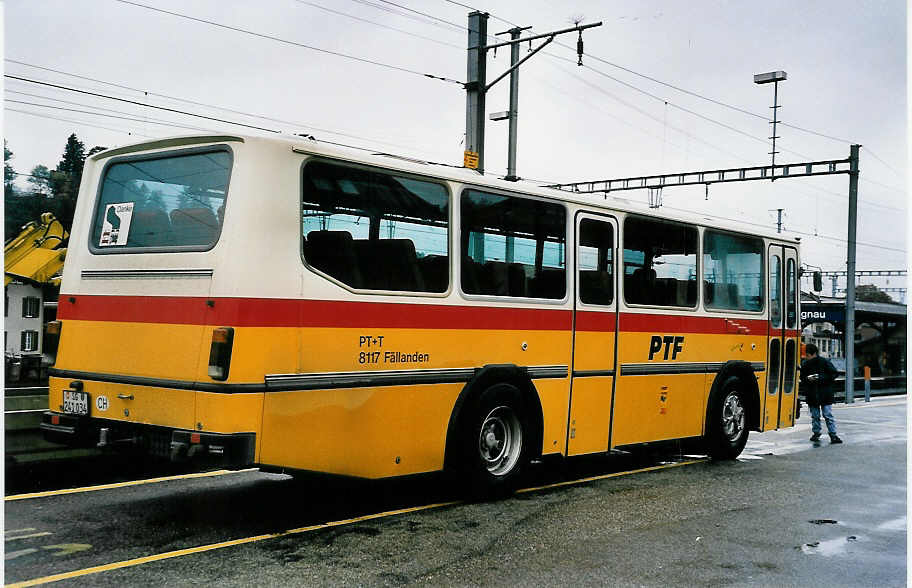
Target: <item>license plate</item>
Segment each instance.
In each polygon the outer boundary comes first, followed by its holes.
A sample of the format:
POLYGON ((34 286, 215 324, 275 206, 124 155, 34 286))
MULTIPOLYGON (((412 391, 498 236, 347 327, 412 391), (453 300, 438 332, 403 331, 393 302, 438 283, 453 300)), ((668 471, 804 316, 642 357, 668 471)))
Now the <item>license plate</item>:
POLYGON ((85 416, 89 414, 89 396, 86 392, 71 390, 63 390, 63 413, 85 416))

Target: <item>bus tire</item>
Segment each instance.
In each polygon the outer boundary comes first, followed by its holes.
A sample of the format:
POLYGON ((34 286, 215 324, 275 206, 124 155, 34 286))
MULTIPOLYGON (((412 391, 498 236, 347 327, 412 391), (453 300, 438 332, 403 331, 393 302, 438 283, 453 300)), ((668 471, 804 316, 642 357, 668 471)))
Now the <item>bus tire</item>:
POLYGON ((737 376, 730 376, 719 386, 710 399, 711 405, 705 440, 706 451, 711 458, 718 460, 736 458, 742 451, 747 441, 748 435, 748 417, 745 391, 741 381, 737 376))
POLYGON ((496 383, 487 388, 473 399, 464 414, 461 439, 462 470, 469 497, 480 499, 497 498, 509 495, 517 486, 521 473, 530 460, 532 432, 528 412, 520 390, 511 383, 496 383))

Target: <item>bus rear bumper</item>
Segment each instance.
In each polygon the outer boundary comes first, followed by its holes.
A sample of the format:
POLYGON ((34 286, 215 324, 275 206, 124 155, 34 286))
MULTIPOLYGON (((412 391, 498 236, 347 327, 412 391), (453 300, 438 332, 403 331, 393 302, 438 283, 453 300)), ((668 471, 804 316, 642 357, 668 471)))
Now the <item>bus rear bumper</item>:
POLYGON ((125 451, 136 451, 179 462, 193 461, 216 466, 238 469, 254 464, 255 448, 255 433, 222 433, 188 430, 144 424, 93 418, 48 411, 43 414, 40 428, 46 441, 76 447, 89 447, 125 451))

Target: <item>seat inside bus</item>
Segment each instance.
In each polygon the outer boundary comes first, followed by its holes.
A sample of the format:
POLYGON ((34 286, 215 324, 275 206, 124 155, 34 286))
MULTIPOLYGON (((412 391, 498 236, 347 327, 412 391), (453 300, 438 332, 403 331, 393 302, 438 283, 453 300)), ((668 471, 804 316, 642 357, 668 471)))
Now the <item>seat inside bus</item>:
POLYGON ((171 211, 170 216, 171 224, 175 245, 202 245, 212 243, 216 240, 220 226, 215 214, 210 208, 204 207, 178 208, 171 211))
POLYGON ((128 245, 135 246, 164 246, 173 245, 172 229, 168 214, 160 208, 140 208, 134 213, 130 229, 130 234, 128 240, 128 245))
POLYGON ((304 244, 305 258, 311 266, 355 288, 402 291, 445 292, 449 281, 449 263, 447 255, 428 255, 419 259, 413 241, 409 239, 354 239, 348 231, 319 230, 307 233, 304 244))

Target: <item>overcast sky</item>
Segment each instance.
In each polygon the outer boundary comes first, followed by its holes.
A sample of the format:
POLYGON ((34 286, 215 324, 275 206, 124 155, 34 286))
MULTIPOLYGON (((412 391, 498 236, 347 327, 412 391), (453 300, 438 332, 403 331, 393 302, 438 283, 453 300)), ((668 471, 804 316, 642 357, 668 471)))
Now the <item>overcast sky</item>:
MULTIPOLYGON (((517 175, 540 181, 575 181, 767 164, 773 87, 753 84, 753 73, 786 70, 789 79, 779 85, 780 120, 831 138, 784 126, 778 128, 778 163, 847 158, 851 142, 862 144, 859 192, 858 270, 906 268, 907 15, 905 1, 613 1, 493 0, 486 3, 439 0, 193 0, 135 0, 141 4, 261 35, 257 36, 113 0, 8 0, 4 6, 4 66, 6 74, 290 133, 305 132, 322 139, 453 164, 462 163, 466 94, 459 84, 424 77, 422 73, 465 81, 467 5, 490 12, 489 34, 531 24, 533 34, 569 27, 574 18, 605 23, 585 32, 584 68, 576 67, 576 35, 564 35, 521 67, 517 175), (408 71, 342 58, 299 45, 350 55, 408 71)), ((217 129, 263 134, 255 130, 6 78, 3 128, 17 172, 27 173, 38 163, 54 168, 69 134, 75 132, 87 145, 112 147, 154 137, 217 129)), ((714 185, 706 198, 702 187, 665 189, 664 206, 775 227, 777 208, 784 208, 784 228, 802 236, 804 262, 830 270, 845 269, 848 176, 714 185)), ((502 175, 506 166, 506 122, 487 122, 486 171, 502 175)), ((487 112, 508 110, 508 82, 504 79, 488 95, 487 112)), ((509 49, 488 58, 489 81, 508 67, 509 49)), ((644 190, 616 193, 640 204, 648 199, 644 190)), ((883 287, 905 286, 904 278, 874 281, 883 287)))

